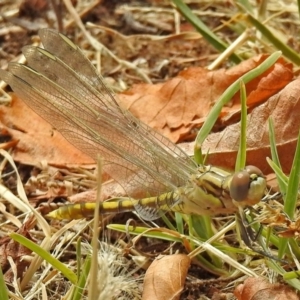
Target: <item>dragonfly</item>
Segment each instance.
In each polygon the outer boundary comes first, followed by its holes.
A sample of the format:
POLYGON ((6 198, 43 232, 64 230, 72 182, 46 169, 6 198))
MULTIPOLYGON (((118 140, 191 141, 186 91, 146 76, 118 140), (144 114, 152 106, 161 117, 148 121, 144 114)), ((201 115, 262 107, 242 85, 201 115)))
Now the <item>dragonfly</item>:
MULTIPOLYGON (((105 84, 102 77, 83 53, 80 48, 64 35, 52 29, 40 29, 39 34, 43 47, 25 46, 22 50, 28 64, 10 63, 7 70, 0 70, 0 76, 26 104, 58 130, 67 140, 96 161, 99 153, 103 160, 103 170, 122 186, 128 196, 110 199, 101 203, 99 212, 102 214, 135 211, 145 220, 153 220, 168 211, 199 215, 217 215, 237 212, 240 208, 254 205, 262 199, 266 191, 266 180, 261 171, 255 166, 249 166, 239 172, 231 173, 213 166, 198 165, 179 147, 162 135, 140 121, 118 103, 114 94, 105 84)), ((93 216, 96 203, 79 203, 64 206, 50 213, 50 217, 60 219, 75 219, 93 216)))

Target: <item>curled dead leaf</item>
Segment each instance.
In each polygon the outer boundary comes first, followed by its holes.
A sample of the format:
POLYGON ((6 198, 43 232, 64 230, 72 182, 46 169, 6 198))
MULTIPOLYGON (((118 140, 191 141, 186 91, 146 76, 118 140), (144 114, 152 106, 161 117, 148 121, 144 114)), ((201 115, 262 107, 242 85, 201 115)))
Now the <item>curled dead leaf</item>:
MULTIPOLYGON (((151 85, 147 84, 140 84, 125 92, 118 97, 125 107, 130 110, 133 114, 144 122, 162 133, 174 142, 185 140, 191 136, 192 129, 201 127, 205 119, 212 107, 225 90, 235 81, 244 74, 261 64, 268 57, 265 55, 261 55, 245 61, 229 70, 222 69, 215 71, 208 71, 202 68, 190 68, 182 72, 176 77, 162 84, 151 85)), ((246 87, 248 96, 247 103, 248 108, 252 109, 265 101, 271 96, 275 94, 288 84, 293 79, 292 65, 280 58, 273 67, 268 70, 263 74, 247 84, 246 87)), ((240 105, 240 97, 238 92, 228 105, 222 111, 216 127, 223 127, 231 122, 236 121, 237 113, 239 119, 240 105)))
POLYGON ((299 299, 297 295, 290 287, 280 284, 272 284, 268 282, 265 278, 248 278, 244 283, 238 286, 235 290, 234 294, 238 300, 295 300, 299 299))
POLYGON ((186 277, 190 264, 190 259, 187 255, 181 254, 177 254, 168 256, 160 257, 155 260, 148 269, 145 276, 144 283, 143 295, 142 300, 161 300, 170 299, 174 300, 179 299, 181 291, 183 289, 186 277))
MULTIPOLYGON (((271 156, 270 149, 269 130, 268 121, 271 116, 273 121, 278 154, 283 171, 289 173, 293 161, 300 125, 300 78, 298 78, 286 86, 283 90, 255 109, 248 115, 247 124, 247 165, 257 165, 261 169, 263 173, 268 174, 271 170, 265 158, 271 156)), ((237 153, 239 145, 240 135, 240 123, 226 127, 224 131, 212 134, 210 134, 202 146, 203 152, 209 151, 208 164, 219 165, 223 166, 226 161, 226 167, 230 168, 234 168, 237 153)))

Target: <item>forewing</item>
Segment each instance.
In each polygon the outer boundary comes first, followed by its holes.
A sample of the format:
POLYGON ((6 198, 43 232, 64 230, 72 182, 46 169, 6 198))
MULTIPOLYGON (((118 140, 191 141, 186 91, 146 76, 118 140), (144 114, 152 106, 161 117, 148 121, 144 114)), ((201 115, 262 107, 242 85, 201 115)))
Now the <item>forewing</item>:
POLYGON ((17 64, 10 64, 8 72, 1 70, 0 75, 26 103, 64 135, 67 140, 96 160, 98 154, 102 155, 105 162, 104 170, 112 176, 117 182, 121 183, 128 194, 132 197, 137 186, 144 191, 144 195, 137 195, 141 197, 156 194, 167 191, 186 182, 190 173, 195 172, 195 166, 189 157, 184 154, 179 148, 167 139, 139 121, 127 111, 122 109, 117 103, 112 93, 104 84, 102 78, 76 45, 64 36, 54 31, 44 28, 39 32, 45 49, 30 46, 24 47, 23 52, 27 59, 28 66, 17 64))

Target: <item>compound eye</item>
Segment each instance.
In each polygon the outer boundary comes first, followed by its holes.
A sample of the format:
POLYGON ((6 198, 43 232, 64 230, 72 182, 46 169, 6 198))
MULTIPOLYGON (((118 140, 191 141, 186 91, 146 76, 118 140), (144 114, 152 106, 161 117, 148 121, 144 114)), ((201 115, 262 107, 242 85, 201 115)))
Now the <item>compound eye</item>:
POLYGON ((261 177, 265 177, 264 176, 261 170, 255 166, 251 165, 247 166, 245 168, 246 172, 247 171, 251 178, 261 177))
POLYGON ((245 169, 241 171, 234 174, 231 181, 230 188, 230 195, 234 200, 238 202, 246 200, 250 198, 258 199, 264 191, 266 185, 264 176, 260 169, 254 166, 250 165, 245 167, 245 169))
POLYGON ((246 199, 248 194, 251 180, 250 175, 246 170, 242 170, 244 171, 237 172, 233 175, 230 186, 230 197, 236 201, 242 201, 246 199))

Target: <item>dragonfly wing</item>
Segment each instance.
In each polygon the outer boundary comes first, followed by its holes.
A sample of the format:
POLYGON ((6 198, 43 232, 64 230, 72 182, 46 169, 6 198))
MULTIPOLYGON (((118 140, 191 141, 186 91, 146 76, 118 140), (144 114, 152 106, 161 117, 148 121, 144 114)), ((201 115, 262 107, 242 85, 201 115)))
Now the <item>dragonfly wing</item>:
POLYGON ((161 217, 165 213, 158 208, 149 206, 139 205, 141 204, 135 204, 134 207, 136 212, 139 216, 142 219, 146 221, 152 221, 157 219, 161 217))
POLYGON ((172 208, 176 205, 180 204, 182 200, 178 191, 171 191, 173 192, 168 192, 160 195, 156 197, 149 198, 145 198, 138 201, 133 202, 135 209, 135 210, 139 215, 142 218, 149 221, 154 220, 161 217, 166 212, 172 210, 172 208))
POLYGON ((65 37, 54 31, 46 29, 40 32, 46 50, 36 47, 24 47, 24 54, 28 61, 28 67, 20 64, 10 64, 9 72, 1 71, 0 75, 27 104, 63 134, 66 139, 96 160, 98 154, 102 155, 105 161, 104 170, 108 173, 118 182, 122 182, 124 188, 128 195, 134 196, 134 191, 139 185, 143 190, 145 195, 138 195, 142 197, 158 194, 172 189, 185 183, 190 173, 195 172, 196 168, 191 159, 186 155, 179 148, 164 137, 136 119, 133 115, 119 106, 110 90, 105 86, 101 77, 75 44, 65 37))
MULTIPOLYGON (((92 103, 96 107, 100 106, 103 110, 103 105, 107 108, 111 107, 113 111, 122 111, 115 99, 113 94, 109 88, 105 85, 102 77, 82 52, 81 49, 70 40, 56 31, 47 29, 42 29, 38 32, 45 49, 50 53, 55 54, 55 56, 65 63, 72 70, 76 73, 80 80, 81 86, 85 83, 87 87, 91 87, 94 89, 92 97, 85 100, 92 103), (97 91, 98 95, 94 92, 97 91), (99 99, 99 94, 101 95, 99 99)), ((60 76, 61 85, 68 87, 72 84, 73 75, 70 83, 69 78, 62 78, 65 76, 60 76)), ((36 68, 44 68, 42 64, 37 63, 36 68)), ((75 79, 76 83, 77 79, 75 79)))

